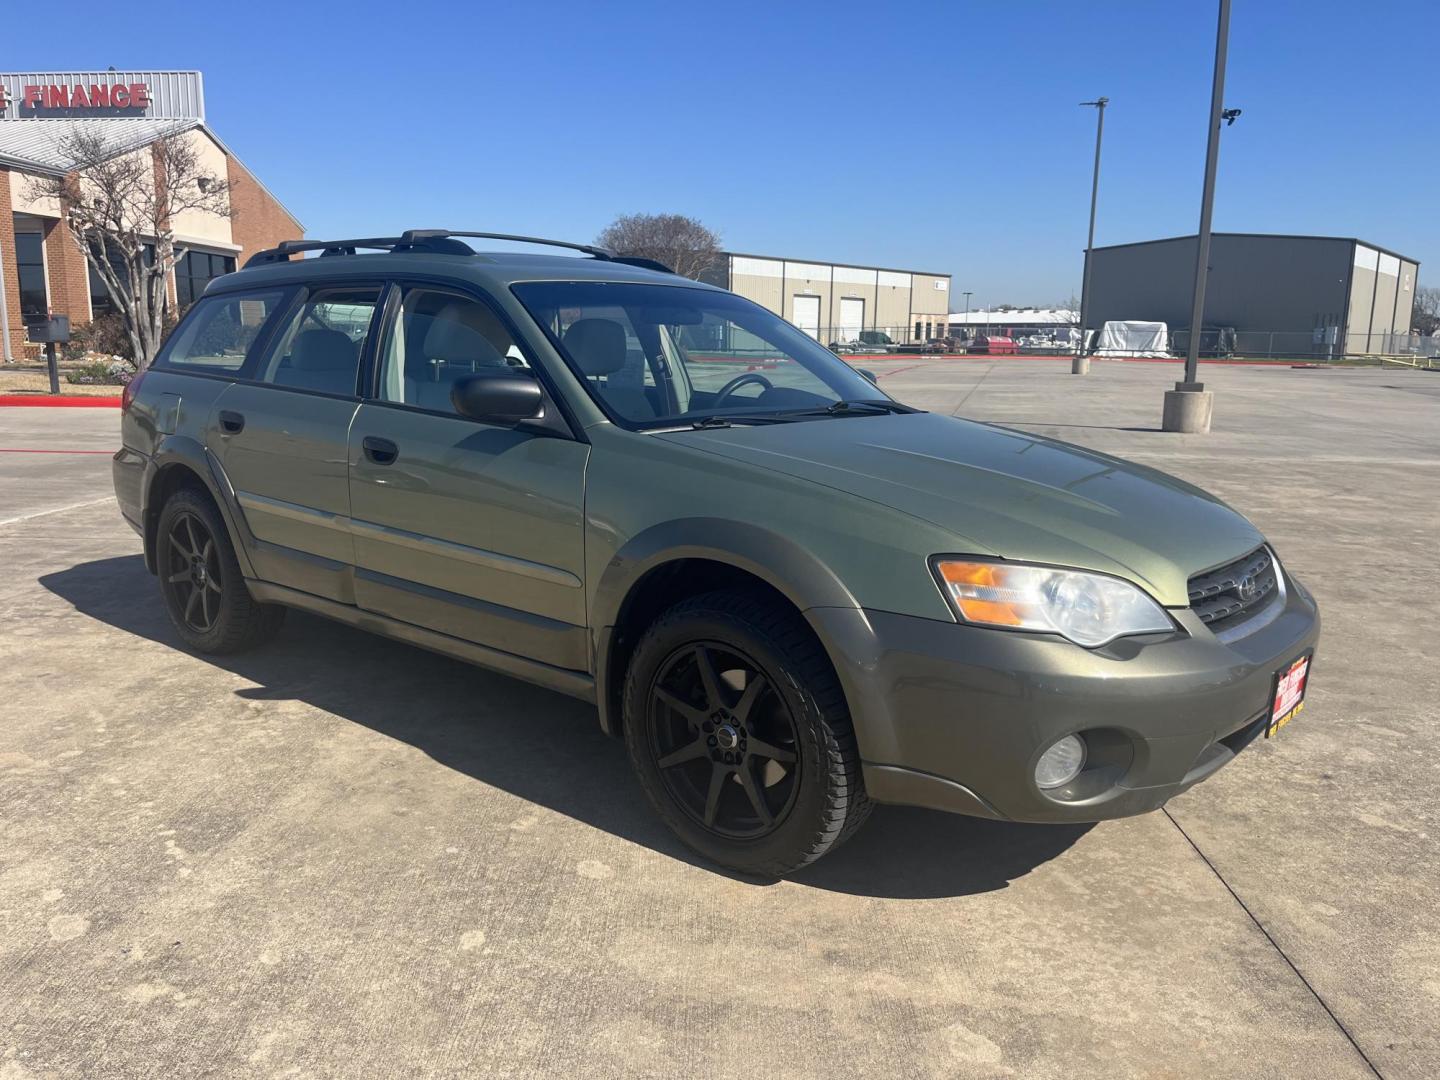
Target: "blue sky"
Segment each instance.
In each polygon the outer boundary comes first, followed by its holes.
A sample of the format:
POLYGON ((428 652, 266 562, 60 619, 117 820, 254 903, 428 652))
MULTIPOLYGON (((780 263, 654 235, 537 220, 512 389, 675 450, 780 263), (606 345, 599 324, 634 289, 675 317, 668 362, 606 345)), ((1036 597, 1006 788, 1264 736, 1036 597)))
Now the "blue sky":
MULTIPOLYGON (((1216 11, 1211 0, 916 2, 642 2, 373 3, 117 4, 74 0, 63 5, 20 4, 8 13, 0 70, 195 68, 205 72, 208 119, 218 134, 306 224, 311 236, 368 234, 407 227, 481 228, 588 240, 618 212, 671 211, 699 216, 733 250, 946 271, 980 303, 1052 303, 1079 291, 1095 114, 1077 102, 1109 95, 1097 245, 1192 232, 1197 223, 1216 11)), ((1227 102, 1245 111, 1223 139, 1215 221, 1218 230, 1355 235, 1440 267, 1440 220, 1432 195, 1440 159, 1433 80, 1415 65, 1440 31, 1440 5, 1431 0, 1234 0, 1227 102)))

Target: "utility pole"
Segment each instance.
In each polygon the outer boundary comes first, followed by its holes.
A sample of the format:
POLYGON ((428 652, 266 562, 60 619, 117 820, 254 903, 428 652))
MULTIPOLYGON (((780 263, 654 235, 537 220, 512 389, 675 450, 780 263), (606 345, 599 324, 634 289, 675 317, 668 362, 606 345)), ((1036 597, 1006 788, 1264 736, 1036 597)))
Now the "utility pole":
POLYGON ((1213 408, 1213 395, 1198 380, 1198 356, 1202 332, 1211 238, 1211 231, 1221 125, 1230 125, 1240 114, 1240 109, 1226 109, 1223 104, 1229 30, 1230 0, 1219 0, 1219 10, 1205 172, 1196 256, 1190 326, 1184 379, 1176 384, 1174 390, 1165 392, 1162 421, 1162 430, 1189 433, 1206 433, 1210 431, 1213 408))
POLYGON ((1104 112, 1109 100, 1103 96, 1094 101, 1079 104, 1097 108, 1097 124, 1088 234, 1082 285, 1080 320, 1080 339, 1076 355, 1072 362, 1072 374, 1088 374, 1091 362, 1085 352, 1087 332, 1092 257, 1098 194, 1104 112))

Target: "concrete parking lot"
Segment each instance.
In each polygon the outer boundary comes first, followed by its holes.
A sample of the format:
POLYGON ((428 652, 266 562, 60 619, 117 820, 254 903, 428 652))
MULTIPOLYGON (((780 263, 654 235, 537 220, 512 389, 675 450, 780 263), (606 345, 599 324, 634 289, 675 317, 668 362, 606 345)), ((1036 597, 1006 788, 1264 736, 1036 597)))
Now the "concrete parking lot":
POLYGON ((278 641, 253 654, 212 661, 179 649, 133 536, 107 497, 119 417, 112 409, 0 409, 0 1021, 0 1078, 257 1076, 1372 1077, 1427 1079, 1440 1075, 1440 791, 1436 612, 1440 610, 1440 373, 1207 366, 1202 377, 1217 394, 1213 434, 1183 437, 1155 430, 1174 365, 1097 361, 1091 376, 1070 377, 1066 360, 875 360, 885 388, 909 403, 1064 438, 1146 462, 1212 489, 1253 518, 1320 599, 1326 624, 1305 714, 1159 814, 1083 828, 1008 825, 884 807, 850 845, 791 881, 742 881, 689 857, 645 807, 618 743, 601 736, 586 705, 312 617, 292 616, 278 641))

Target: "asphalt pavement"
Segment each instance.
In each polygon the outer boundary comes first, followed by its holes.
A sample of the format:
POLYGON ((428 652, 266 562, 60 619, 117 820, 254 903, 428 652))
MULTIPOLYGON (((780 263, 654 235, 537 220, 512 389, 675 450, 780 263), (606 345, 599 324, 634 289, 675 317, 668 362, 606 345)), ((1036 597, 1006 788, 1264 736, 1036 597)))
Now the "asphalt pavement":
POLYGON ((741 880, 690 857, 647 810, 618 743, 600 735, 587 705, 313 617, 292 615, 276 643, 237 658, 205 659, 178 646, 133 535, 108 497, 119 416, 109 409, 0 408, 0 971, 0 1080, 64 1077, 726 1076, 847 1077, 1437 1077, 1440 1069, 1440 861, 1437 857, 1436 611, 1440 611, 1440 373, 1207 366, 1201 374, 1216 396, 1214 433, 1187 437, 1155 430, 1174 365, 1097 361, 1089 377, 1070 376, 1066 360, 876 358, 882 386, 908 403, 1055 436, 1149 463, 1209 488, 1252 517, 1320 600, 1326 624, 1303 716, 1158 814, 1082 828, 1011 825, 884 807, 849 845, 790 881, 741 880))

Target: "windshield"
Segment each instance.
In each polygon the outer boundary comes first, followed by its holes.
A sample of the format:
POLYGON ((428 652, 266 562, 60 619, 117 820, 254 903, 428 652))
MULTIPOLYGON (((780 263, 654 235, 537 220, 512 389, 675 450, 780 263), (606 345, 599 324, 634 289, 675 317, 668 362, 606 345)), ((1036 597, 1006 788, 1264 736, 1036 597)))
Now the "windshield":
POLYGON ((546 282, 515 284, 511 289, 539 324, 549 332, 564 357, 608 415, 628 427, 670 426, 710 420, 769 418, 824 410, 841 402, 890 401, 875 385, 791 324, 771 312, 733 294, 708 289, 616 282, 546 282))

